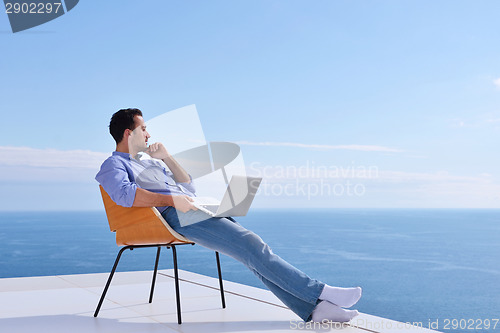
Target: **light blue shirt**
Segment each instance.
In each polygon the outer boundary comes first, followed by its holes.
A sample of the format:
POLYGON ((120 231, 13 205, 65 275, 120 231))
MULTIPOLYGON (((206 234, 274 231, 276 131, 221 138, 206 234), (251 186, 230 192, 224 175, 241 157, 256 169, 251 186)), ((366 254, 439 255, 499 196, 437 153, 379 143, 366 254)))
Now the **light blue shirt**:
MULTIPOLYGON (((173 175, 162 161, 150 158, 137 160, 131 157, 130 154, 114 151, 112 155, 105 160, 95 178, 109 195, 113 201, 119 205, 126 207, 132 207, 135 198, 135 194, 138 187, 157 193, 169 195, 182 195, 195 196, 195 189, 193 185, 192 178, 190 183, 175 182, 173 175)), ((157 207, 161 214, 167 207, 157 207)))

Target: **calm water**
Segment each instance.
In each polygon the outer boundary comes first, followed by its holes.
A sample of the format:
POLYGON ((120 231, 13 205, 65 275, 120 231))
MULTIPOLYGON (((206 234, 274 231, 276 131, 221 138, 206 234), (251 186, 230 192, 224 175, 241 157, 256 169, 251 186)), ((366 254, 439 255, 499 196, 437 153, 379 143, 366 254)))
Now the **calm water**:
MULTIPOLYGON (((333 285, 344 286, 363 286, 363 297, 357 306, 360 311, 405 322, 421 322, 425 326, 439 319, 439 330, 452 329, 451 320, 466 320, 478 324, 479 320, 500 318, 500 210, 319 210, 318 211, 256 210, 246 217, 238 219, 240 223, 258 233, 279 255, 311 276, 333 285), (450 320, 450 325, 445 328, 446 319, 450 320)), ((0 213, 0 277, 13 277, 102 272, 109 272, 117 252, 114 236, 109 230, 104 212, 48 212, 38 213, 17 212, 13 213, 0 213)), ((179 268, 216 277, 214 253, 197 246, 178 249, 179 268)), ((118 270, 152 270, 154 263, 154 250, 142 249, 124 254, 118 270)), ((264 287, 244 266, 230 258, 222 256, 223 278, 259 287, 264 287)), ((165 250, 160 265, 164 268, 172 268, 171 251, 165 250)), ((500 322, 495 329, 482 329, 481 332, 500 332, 500 322)))

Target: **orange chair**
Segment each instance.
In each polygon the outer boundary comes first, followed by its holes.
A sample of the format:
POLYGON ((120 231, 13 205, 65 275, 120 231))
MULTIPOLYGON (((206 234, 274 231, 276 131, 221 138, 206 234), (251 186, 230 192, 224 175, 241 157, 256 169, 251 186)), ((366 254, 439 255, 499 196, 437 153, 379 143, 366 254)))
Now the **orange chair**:
MULTIPOLYGON (((157 247, 157 252, 150 294, 149 303, 152 302, 153 295, 161 247, 172 248, 176 295, 178 324, 182 323, 181 317, 180 296, 176 249, 177 245, 195 244, 173 230, 161 215, 155 207, 134 207, 128 208, 117 205, 109 196, 101 186, 99 185, 109 225, 111 231, 116 233, 116 241, 118 246, 123 246, 119 251, 113 267, 93 317, 97 317, 114 274, 121 256, 124 251, 128 249, 132 250, 136 248, 157 247)), ((222 308, 225 308, 225 301, 220 263, 219 254, 216 250, 216 258, 220 290, 221 296, 222 308)))

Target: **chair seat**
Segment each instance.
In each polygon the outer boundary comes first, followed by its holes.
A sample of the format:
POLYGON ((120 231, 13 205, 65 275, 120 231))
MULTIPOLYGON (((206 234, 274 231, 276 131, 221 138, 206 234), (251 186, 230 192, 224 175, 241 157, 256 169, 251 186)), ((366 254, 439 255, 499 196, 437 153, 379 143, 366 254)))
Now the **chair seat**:
POLYGON ((100 190, 108 219, 110 230, 116 233, 116 241, 118 246, 127 245, 167 244, 193 243, 172 229, 155 207, 125 207, 117 205, 111 198, 104 189, 100 185, 100 190))

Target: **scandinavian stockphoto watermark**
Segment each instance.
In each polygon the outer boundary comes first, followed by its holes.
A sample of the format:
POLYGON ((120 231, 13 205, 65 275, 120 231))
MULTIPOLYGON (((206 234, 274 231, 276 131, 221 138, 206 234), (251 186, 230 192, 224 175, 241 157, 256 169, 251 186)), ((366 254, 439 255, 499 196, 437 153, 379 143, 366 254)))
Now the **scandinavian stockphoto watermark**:
POLYGON ((13 34, 14 33, 35 27, 50 21, 63 15, 73 9, 78 4, 79 0, 35 0, 4 0, 5 9, 5 13, 8 17, 13 34))
POLYGON ((332 165, 318 164, 313 161, 307 161, 300 165, 289 165, 285 166, 277 165, 263 165, 257 161, 249 165, 249 173, 258 177, 262 177, 265 181, 261 186, 258 193, 265 196, 286 196, 291 197, 295 196, 306 197, 308 200, 319 196, 342 197, 340 196, 357 197, 362 197, 366 192, 366 186, 365 181, 379 178, 379 170, 377 166, 373 165, 358 165, 353 161, 348 165, 332 165))

